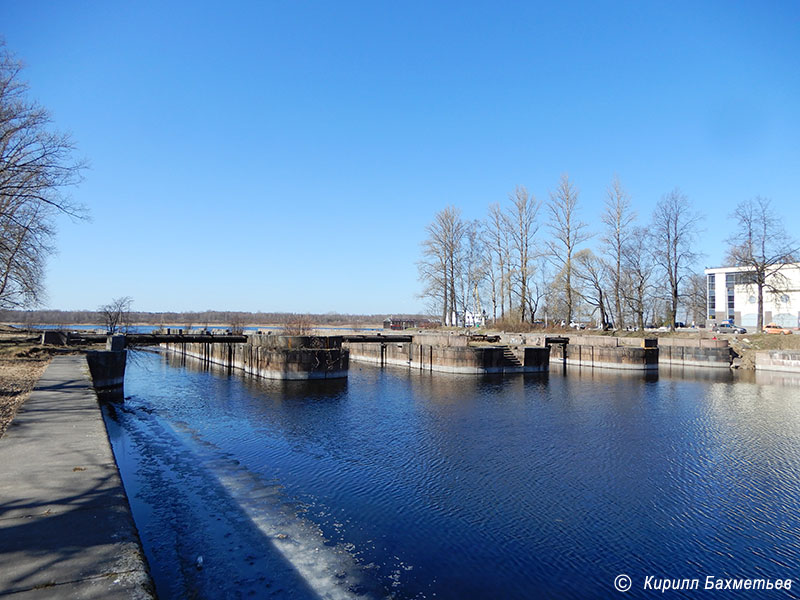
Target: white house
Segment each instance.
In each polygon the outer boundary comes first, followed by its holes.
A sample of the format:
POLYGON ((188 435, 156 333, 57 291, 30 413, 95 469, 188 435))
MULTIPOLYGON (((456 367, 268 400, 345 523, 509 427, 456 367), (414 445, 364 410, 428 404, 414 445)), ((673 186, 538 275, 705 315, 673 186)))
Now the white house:
MULTIPOLYGON (((707 280, 707 314, 708 324, 714 324, 729 319, 739 326, 756 328, 757 324, 758 303, 757 298, 757 287, 752 282, 751 271, 744 267, 722 267, 705 269, 707 280)), ((785 264, 776 274, 768 276, 767 283, 779 290, 775 293, 765 286, 763 296, 764 324, 774 322, 783 327, 800 327, 800 263, 785 264)))
POLYGON ((486 313, 480 313, 467 310, 463 315, 462 325, 465 327, 486 327, 486 313))

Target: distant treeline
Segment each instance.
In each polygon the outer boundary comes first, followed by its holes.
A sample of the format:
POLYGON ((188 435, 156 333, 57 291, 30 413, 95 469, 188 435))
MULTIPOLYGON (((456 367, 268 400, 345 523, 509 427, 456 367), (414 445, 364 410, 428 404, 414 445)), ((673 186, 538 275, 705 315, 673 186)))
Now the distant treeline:
MULTIPOLYGON (((127 316, 127 322, 131 324, 166 325, 180 325, 186 327, 259 325, 264 324, 284 324, 296 322, 301 317, 318 325, 372 324, 381 323, 388 317, 395 319, 425 319, 423 315, 395 314, 375 314, 371 315, 331 313, 321 314, 301 314, 297 313, 213 311, 193 312, 141 312, 131 311, 127 316)), ((19 323, 29 325, 40 325, 101 324, 105 322, 103 314, 97 311, 23 310, 0 310, 0 321, 8 323, 19 323)))

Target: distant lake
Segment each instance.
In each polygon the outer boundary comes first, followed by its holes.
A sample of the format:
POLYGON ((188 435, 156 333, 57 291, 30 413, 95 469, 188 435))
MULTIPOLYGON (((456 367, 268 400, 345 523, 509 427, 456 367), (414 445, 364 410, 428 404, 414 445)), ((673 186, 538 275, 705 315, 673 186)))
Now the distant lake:
MULTIPOLYGON (((206 369, 174 357, 141 353, 128 365, 125 403, 108 409, 108 430, 161 598, 280 597, 367 597, 468 599, 652 597, 659 592, 641 590, 645 578, 794 578, 800 573, 800 388, 792 377, 742 379, 725 370, 662 372, 651 375, 589 369, 510 377, 458 376, 352 364, 348 381, 276 382, 206 369), (630 575, 634 587, 624 596, 613 589, 619 574, 630 575)), ((788 594, 774 592, 768 597, 798 597, 799 580, 788 594)), ((699 590, 683 596, 723 593, 699 590)))

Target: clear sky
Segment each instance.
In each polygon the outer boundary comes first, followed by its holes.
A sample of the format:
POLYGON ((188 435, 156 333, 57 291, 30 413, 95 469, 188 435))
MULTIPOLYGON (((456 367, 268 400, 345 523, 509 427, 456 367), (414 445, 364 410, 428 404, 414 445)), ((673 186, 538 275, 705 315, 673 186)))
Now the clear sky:
POLYGON ((116 296, 133 296, 135 310, 224 310, 381 313, 422 311, 416 267, 425 228, 437 211, 455 204, 468 219, 484 217, 489 203, 504 202, 518 184, 545 200, 565 171, 579 188, 582 216, 596 231, 608 183, 617 173, 645 223, 659 197, 678 186, 705 215, 701 267, 720 264, 733 223, 726 217, 737 202, 758 195, 770 197, 791 232, 800 232, 800 2, 303 2, 0 1, 0 34, 25 65, 34 98, 50 109, 58 129, 69 131, 91 166, 73 197, 91 208, 91 223, 60 221, 56 256, 49 262, 47 308, 92 309, 116 296))

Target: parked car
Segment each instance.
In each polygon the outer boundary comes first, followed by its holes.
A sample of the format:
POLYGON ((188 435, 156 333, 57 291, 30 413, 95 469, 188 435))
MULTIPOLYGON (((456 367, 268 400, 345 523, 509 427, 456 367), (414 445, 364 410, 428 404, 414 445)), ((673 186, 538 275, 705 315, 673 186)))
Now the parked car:
POLYGON ((792 330, 788 328, 784 328, 780 326, 775 323, 769 323, 764 328, 762 332, 772 334, 781 334, 788 335, 792 334, 792 330))
POLYGON ((721 323, 713 327, 712 331, 720 333, 724 333, 743 334, 748 332, 745 328, 732 325, 728 323, 721 323))

